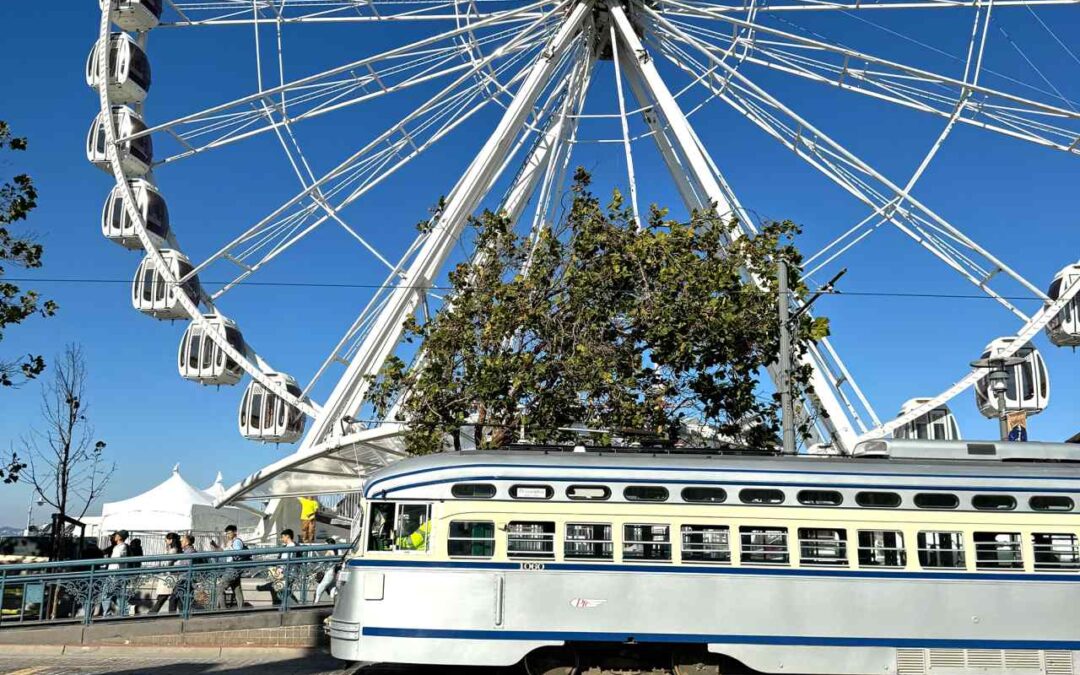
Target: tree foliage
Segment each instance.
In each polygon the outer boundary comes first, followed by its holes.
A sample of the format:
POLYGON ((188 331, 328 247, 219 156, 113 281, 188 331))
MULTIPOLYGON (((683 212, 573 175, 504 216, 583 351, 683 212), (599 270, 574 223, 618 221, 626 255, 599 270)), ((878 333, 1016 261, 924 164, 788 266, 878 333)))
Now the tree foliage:
MULTIPOLYGON (((775 443, 779 422, 779 400, 759 395, 759 381, 778 353, 776 255, 789 260, 790 286, 798 296, 807 293, 799 279, 801 256, 791 242, 798 230, 791 222, 773 222, 762 227, 756 236, 738 236, 736 223, 710 212, 693 214, 688 222, 676 222, 655 205, 641 229, 617 190, 606 207, 589 191, 589 176, 579 168, 572 189, 572 203, 563 221, 534 239, 516 233, 504 214, 486 212, 474 221, 477 255, 451 272, 449 301, 430 320, 410 319, 406 326, 408 338, 423 345, 411 367, 398 357, 390 360, 373 383, 372 400, 381 415, 403 395, 398 417, 410 426, 406 440, 410 450, 421 454, 440 450, 448 433, 459 448, 461 428, 471 426, 479 445, 501 446, 523 425, 532 441, 552 441, 566 435, 557 430, 573 425, 610 430, 613 437, 645 429, 673 443, 689 428, 709 428, 721 437, 759 447, 775 443)), ((827 335, 827 320, 804 318, 796 353, 805 353, 810 341, 827 335)), ((796 387, 806 388, 810 372, 805 367, 794 373, 796 387)))
MULTIPOLYGON (((10 325, 18 324, 35 314, 51 317, 58 307, 52 300, 43 300, 34 290, 24 290, 14 283, 2 281, 8 265, 30 270, 42 265, 42 246, 30 237, 15 235, 11 229, 12 225, 25 219, 37 204, 37 191, 30 177, 25 174, 17 174, 0 186, 0 341, 4 330, 10 325)), ((22 358, 11 360, 0 360, 0 386, 13 387, 41 374, 45 368, 44 359, 39 355, 29 354, 22 358)), ((13 136, 8 125, 0 120, 0 151, 6 150, 11 152, 26 151, 27 139, 13 136)))

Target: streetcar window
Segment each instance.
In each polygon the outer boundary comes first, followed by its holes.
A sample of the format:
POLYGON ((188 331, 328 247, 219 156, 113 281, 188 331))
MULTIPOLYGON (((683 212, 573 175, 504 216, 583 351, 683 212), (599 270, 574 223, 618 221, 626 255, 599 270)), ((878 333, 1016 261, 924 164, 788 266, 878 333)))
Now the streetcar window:
POLYGON ((554 490, 551 486, 545 485, 515 485, 510 488, 510 494, 513 499, 534 500, 546 500, 551 498, 554 494, 554 490))
POLYGON ((533 522, 513 521, 507 525, 507 556, 511 558, 554 559, 555 522, 533 522))
POLYGON ((839 492, 831 490, 802 490, 797 493, 797 498, 800 504, 812 506, 840 506, 843 502, 843 496, 839 492))
POLYGON ((564 558, 569 559, 590 559, 613 560, 612 525, 608 524, 582 523, 567 523, 564 544, 564 558))
POLYGON ((976 567, 980 569, 1018 569, 1023 567, 1021 549, 1021 535, 1017 533, 997 533, 975 532, 973 538, 975 547, 976 567))
POLYGON ((741 544, 741 562, 747 564, 762 564, 785 565, 789 563, 789 554, 787 546, 787 536, 788 532, 786 528, 772 528, 750 527, 742 526, 740 530, 741 544))
POLYGON ((902 531, 880 531, 872 530, 870 531, 858 531, 858 560, 860 567, 904 567, 906 563, 906 553, 902 531))
POLYGON ((373 502, 370 509, 368 536, 368 551, 408 550, 413 551, 428 551, 430 542, 430 504, 404 504, 392 502, 373 502))
POLYGON ((369 506, 368 551, 387 551, 392 550, 393 539, 392 532, 395 515, 395 504, 390 502, 374 502, 369 506))
POLYGON ((495 497, 496 490, 495 486, 491 484, 460 483, 452 486, 451 491, 452 495, 456 498, 486 499, 495 497))
POLYGON ((671 561, 671 546, 668 525, 642 524, 625 524, 623 530, 623 559, 629 561, 641 560, 654 561, 671 561))
POLYGON ((914 500, 915 505, 919 508, 930 509, 954 509, 958 507, 959 503, 959 499, 956 495, 947 493, 920 493, 915 495, 914 500))
POLYGON ((746 504, 780 504, 784 502, 784 493, 776 489, 744 489, 739 492, 740 501, 746 504))
POLYGON ((566 488, 566 496, 572 500, 606 500, 610 498, 611 492, 609 488, 605 486, 579 485, 572 485, 566 488))
POLYGON ((682 501, 691 502, 716 503, 723 503, 727 497, 726 491, 722 488, 704 487, 686 487, 681 492, 682 501))
POLYGON ((1029 503, 1031 509, 1042 511, 1070 511, 1075 507, 1072 498, 1061 496, 1039 495, 1030 498, 1029 503))
POLYGON ((901 503, 901 499, 898 494, 889 492, 860 492, 856 494, 856 503, 860 506, 864 507, 885 508, 894 508, 899 507, 901 503))
POLYGON ((682 539, 682 561, 690 562, 731 563, 731 554, 729 534, 729 527, 713 525, 683 525, 681 529, 682 539))
POLYGON ((987 494, 980 494, 972 497, 972 504, 975 509, 980 510, 1013 510, 1017 507, 1016 499, 1009 495, 987 494))
POLYGON ((1034 557, 1034 569, 1039 570, 1055 571, 1080 569, 1080 549, 1076 535, 1067 533, 1033 533, 1032 538, 1034 557))
POLYGON ((631 486, 624 489, 624 498, 630 501, 644 501, 659 502, 666 501, 669 495, 668 490, 660 486, 631 486))
POLYGON ((494 555, 495 548, 494 529, 494 523, 490 521, 451 521, 449 525, 448 548, 448 555, 454 557, 490 557, 494 555))
POLYGON ((962 533, 958 532, 925 531, 918 533, 917 541, 919 562, 923 568, 965 568, 965 562, 962 533))
POLYGON ((800 544, 800 561, 802 565, 817 566, 844 566, 848 565, 847 552, 847 536, 845 530, 837 529, 799 528, 798 533, 800 544))

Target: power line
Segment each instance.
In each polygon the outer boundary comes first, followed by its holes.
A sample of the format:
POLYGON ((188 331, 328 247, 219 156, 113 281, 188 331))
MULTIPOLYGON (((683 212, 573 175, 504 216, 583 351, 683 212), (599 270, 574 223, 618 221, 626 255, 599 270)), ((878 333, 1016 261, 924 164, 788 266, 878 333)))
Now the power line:
MULTIPOLYGON (((864 291, 811 289, 835 297, 874 297, 930 299, 996 300, 997 298, 982 294, 911 292, 887 291, 864 291)), ((356 283, 244 281, 242 286, 263 287, 328 288, 343 289, 369 289, 382 290, 402 287, 395 284, 364 284, 356 283)), ((22 277, 0 277, 0 279, 11 282, 27 283, 94 284, 122 284, 129 285, 134 282, 130 279, 86 278, 69 278, 47 277, 40 278, 22 277)), ((1039 301, 1043 299, 1033 295, 999 296, 1005 300, 1023 301, 1039 301)), ((450 291, 455 289, 447 286, 427 286, 412 285, 403 287, 414 289, 450 291)), ((223 286, 232 283, 232 281, 199 281, 202 286, 223 286)))
MULTIPOLYGON (((315 282, 260 282, 244 281, 239 285, 262 287, 303 287, 326 288, 361 289, 390 289, 402 287, 429 290, 454 290, 450 287, 434 286, 420 286, 416 285, 402 286, 394 284, 367 284, 345 283, 315 282)), ((6 281, 35 284, 40 283, 95 284, 121 284, 130 285, 134 281, 130 279, 74 278, 56 278, 0 277, 6 281)), ((199 284, 203 286, 223 286, 233 283, 233 281, 207 281, 199 280, 199 284)))

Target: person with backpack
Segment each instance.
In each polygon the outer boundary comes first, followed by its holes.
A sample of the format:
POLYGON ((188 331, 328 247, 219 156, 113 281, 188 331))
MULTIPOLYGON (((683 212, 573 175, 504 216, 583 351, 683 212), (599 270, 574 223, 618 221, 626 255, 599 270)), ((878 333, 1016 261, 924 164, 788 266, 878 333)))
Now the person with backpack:
MULTIPOLYGON (((232 590, 236 608, 243 608, 245 601, 242 586, 242 576, 240 568, 227 568, 223 573, 218 585, 215 608, 226 609, 225 591, 232 590)), ((211 546, 217 550, 225 550, 240 551, 247 550, 247 545, 237 535, 237 526, 229 523, 224 530, 224 544, 220 546, 211 541, 211 546)), ((225 563, 249 559, 250 556, 234 555, 219 559, 225 563)))

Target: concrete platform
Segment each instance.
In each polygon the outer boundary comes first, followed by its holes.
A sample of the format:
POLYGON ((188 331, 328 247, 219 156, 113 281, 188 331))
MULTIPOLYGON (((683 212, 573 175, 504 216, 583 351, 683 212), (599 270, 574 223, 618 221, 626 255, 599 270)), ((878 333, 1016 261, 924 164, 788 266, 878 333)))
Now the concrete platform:
POLYGON ((273 609, 201 615, 185 619, 168 616, 115 618, 95 621, 92 625, 62 625, 23 627, 7 625, 0 628, 0 644, 5 652, 12 646, 62 646, 65 652, 71 648, 116 646, 201 647, 221 649, 250 648, 279 648, 311 649, 328 643, 322 629, 325 618, 333 611, 331 607, 297 609, 284 613, 273 609))

